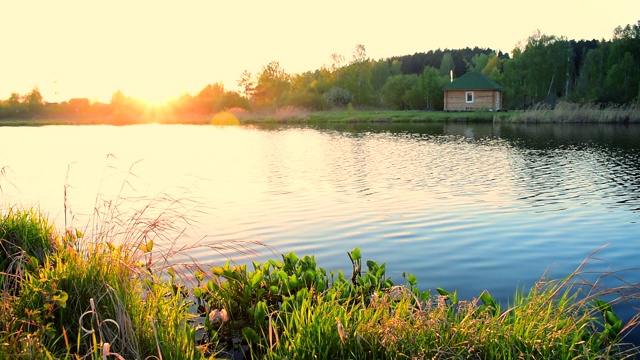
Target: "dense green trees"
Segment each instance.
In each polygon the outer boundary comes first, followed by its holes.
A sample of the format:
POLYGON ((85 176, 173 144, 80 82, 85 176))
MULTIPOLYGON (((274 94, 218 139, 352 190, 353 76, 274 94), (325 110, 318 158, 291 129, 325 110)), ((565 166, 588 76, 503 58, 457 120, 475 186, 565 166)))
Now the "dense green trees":
POLYGON ((405 110, 411 108, 409 95, 411 91, 418 83, 418 77, 414 74, 410 74, 408 75, 396 75, 389 78, 384 85, 382 89, 382 102, 385 107, 395 110, 405 110))
POLYGON ((505 98, 510 99, 516 107, 543 102, 554 102, 559 98, 564 98, 568 94, 571 77, 575 70, 572 66, 573 52, 570 43, 564 38, 544 35, 539 32, 528 38, 527 44, 514 50, 512 59, 507 62, 505 70, 506 75, 503 80, 503 85, 506 90, 505 98))
POLYGON ((601 104, 624 104, 638 100, 640 79, 640 29, 638 24, 615 28, 613 40, 568 41, 564 38, 543 35, 538 32, 528 39, 528 43, 514 50, 512 59, 504 63, 503 82, 505 89, 505 99, 508 103, 507 107, 518 108, 541 102, 552 104, 561 99, 581 103, 591 102, 601 104))
MULTIPOLYGON (((290 77, 289 95, 284 89, 278 97, 314 99, 313 109, 321 108, 321 98, 315 96, 322 95, 328 107, 352 105, 362 107, 384 107, 392 109, 443 109, 442 88, 448 81, 452 71, 455 79, 470 71, 479 71, 505 86, 504 107, 513 109, 526 107, 540 103, 554 104, 561 100, 583 103, 623 104, 638 100, 640 93, 640 29, 638 24, 615 28, 612 40, 569 40, 564 37, 543 34, 539 31, 530 36, 524 44, 518 44, 510 55, 490 49, 474 48, 435 50, 427 52, 376 60, 368 59, 364 45, 356 45, 351 62, 346 62, 344 55, 332 54, 332 66, 290 77), (294 96, 290 94, 308 94, 294 96)), ((262 98, 253 96, 257 104, 264 103, 294 105, 303 105, 302 101, 277 102, 275 97, 266 102, 264 94, 262 98)))
POLYGON ((28 93, 23 96, 17 93, 12 93, 8 99, 4 101, 0 101, 0 118, 12 117, 19 118, 29 117, 37 115, 43 112, 44 108, 44 103, 43 98, 38 88, 34 87, 31 92, 28 93))
POLYGON ((272 107, 274 108, 285 105, 287 96, 291 86, 291 76, 287 74, 277 61, 273 61, 264 67, 260 75, 258 76, 257 85, 254 92, 253 97, 257 106, 262 107, 272 107))
POLYGON ((614 103, 621 104, 638 100, 640 79, 640 25, 627 25, 623 27, 619 27, 614 30, 614 38, 610 41, 599 41, 596 47, 592 47, 585 50, 584 59, 576 78, 575 91, 571 98, 575 101, 588 101, 600 103, 614 103))
MULTIPOLYGON (((561 100, 582 103, 611 104, 624 104, 638 100, 640 95, 640 27, 640 23, 614 28, 612 40, 569 40, 564 37, 543 34, 539 31, 530 36, 524 44, 518 44, 510 54, 479 48, 432 50, 427 52, 375 60, 368 58, 364 44, 356 44, 350 62, 341 54, 331 54, 331 65, 298 74, 288 74, 277 61, 270 62, 255 76, 247 71, 242 73, 238 82, 241 92, 227 91, 221 83, 206 85, 195 97, 187 94, 169 103, 171 110, 178 113, 209 114, 235 107, 247 109, 274 109, 286 106, 300 107, 315 110, 346 106, 400 109, 443 109, 443 87, 450 80, 451 72, 456 79, 470 71, 482 72, 505 87, 503 107, 510 109, 523 108, 540 103, 554 104, 561 100)), ((66 103, 55 105, 45 104, 38 89, 34 88, 30 93, 23 95, 12 93, 9 99, 0 102, 0 117, 26 117, 44 113, 72 111, 76 107, 66 103)), ((109 104, 93 104, 82 108, 84 112, 95 112, 99 106, 101 115, 108 112, 138 114, 144 111, 145 103, 117 91, 109 104)))
POLYGON ((433 109, 442 110, 444 98, 442 88, 446 83, 446 76, 442 76, 439 71, 427 65, 420 76, 414 74, 404 75, 395 75, 389 78, 381 90, 382 100, 382 104, 388 108, 397 110, 420 109, 433 109))

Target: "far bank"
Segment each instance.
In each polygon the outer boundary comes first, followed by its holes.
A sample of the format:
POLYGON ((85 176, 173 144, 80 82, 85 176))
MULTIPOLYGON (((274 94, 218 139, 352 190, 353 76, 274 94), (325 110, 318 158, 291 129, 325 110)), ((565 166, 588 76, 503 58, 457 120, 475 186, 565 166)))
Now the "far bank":
POLYGON ((606 107, 590 104, 559 103, 554 107, 538 105, 526 110, 493 112, 487 111, 453 112, 418 110, 348 109, 317 111, 310 111, 302 108, 288 107, 267 111, 248 111, 236 108, 212 114, 199 114, 170 112, 162 113, 155 112, 97 116, 89 115, 42 116, 29 118, 18 118, 0 119, 0 126, 89 125, 126 125, 152 123, 165 124, 220 125, 269 124, 312 124, 335 123, 417 123, 440 122, 487 122, 510 123, 604 123, 621 124, 640 123, 640 106, 636 104, 622 106, 614 105, 606 107))

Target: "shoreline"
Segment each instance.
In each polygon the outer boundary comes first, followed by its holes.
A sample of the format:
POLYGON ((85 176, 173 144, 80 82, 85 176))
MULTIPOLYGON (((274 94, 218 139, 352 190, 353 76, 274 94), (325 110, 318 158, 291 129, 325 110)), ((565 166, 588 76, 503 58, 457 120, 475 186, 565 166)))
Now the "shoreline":
POLYGON ((172 113, 152 116, 143 114, 136 116, 132 115, 120 118, 109 116, 81 115, 48 117, 18 118, 0 119, 0 126, 37 126, 60 125, 112 125, 117 126, 143 124, 221 125, 297 124, 322 124, 379 123, 449 123, 453 122, 514 123, 557 123, 640 124, 640 107, 635 106, 625 107, 612 107, 601 109, 588 105, 560 104, 554 109, 541 106, 526 110, 498 112, 481 111, 471 112, 455 112, 408 110, 399 111, 379 110, 348 110, 308 111, 304 109, 292 108, 280 109, 274 112, 258 112, 238 111, 222 112, 214 114, 182 114, 172 113))

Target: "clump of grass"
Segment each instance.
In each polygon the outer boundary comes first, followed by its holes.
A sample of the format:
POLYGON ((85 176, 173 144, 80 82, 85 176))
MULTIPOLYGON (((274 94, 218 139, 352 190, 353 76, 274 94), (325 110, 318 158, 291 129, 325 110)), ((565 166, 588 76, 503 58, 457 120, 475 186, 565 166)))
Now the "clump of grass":
POLYGON ((21 210, 10 206, 0 218, 0 273, 5 275, 0 277, 0 282, 3 292, 14 295, 20 291, 21 284, 20 279, 25 272, 44 264, 47 258, 54 250, 56 243, 55 227, 36 209, 28 210, 21 210))
MULTIPOLYGON (((6 338, 17 337, 17 343, 27 343, 26 338, 39 345, 36 350, 53 357, 88 356, 97 359, 108 354, 117 354, 125 358, 144 358, 155 356, 177 359, 189 359, 198 358, 194 327, 189 324, 194 315, 189 312, 189 300, 182 292, 176 291, 173 283, 167 281, 150 260, 152 243, 126 242, 120 244, 104 241, 100 238, 87 238, 79 231, 67 233, 60 238, 59 246, 39 264, 28 261, 24 264, 27 269, 18 278, 20 291, 15 295, 3 292, 8 304, 4 319, 17 319, 4 324, 3 329, 10 329, 4 334, 6 338)), ((0 354, 15 355, 14 351, 23 352, 32 349, 34 345, 19 349, 5 349, 0 347, 0 354)))
MULTIPOLYGON (((189 277, 189 267, 178 264, 173 258, 179 255, 188 258, 189 246, 176 247, 176 241, 193 225, 188 215, 198 205, 190 201, 161 194, 151 199, 124 195, 124 189, 132 186, 128 178, 114 199, 97 197, 93 217, 83 231, 71 228, 60 235, 37 210, 22 211, 11 208, 3 215, 0 226, 6 257, 12 266, 0 270, 0 279, 5 286, 2 290, 3 304, 0 315, 0 345, 0 358, 17 357, 36 358, 84 358, 99 359, 108 356, 137 359, 153 358, 186 359, 200 359, 215 353, 216 345, 206 346, 207 353, 198 347, 192 302, 180 279, 189 277), (170 271, 169 264, 177 268, 170 271)), ((69 211, 65 186, 65 213, 69 211)), ((191 267, 198 268, 195 260, 191 267)))
POLYGON ((36 258, 40 263, 44 262, 46 256, 52 252, 54 248, 54 238, 55 230, 53 225, 37 209, 25 210, 24 211, 10 206, 0 219, 0 240, 2 243, 2 252, 0 252, 0 264, 2 264, 2 270, 7 271, 8 262, 20 256, 30 256, 36 258))
POLYGON ((303 108, 291 106, 276 109, 274 116, 275 120, 279 122, 296 121, 300 121, 309 119, 309 111, 303 108))
MULTIPOLYGON (((384 277, 384 265, 368 260, 366 272, 362 273, 359 249, 349 254, 354 266, 354 274, 349 280, 340 272, 328 288, 317 288, 311 283, 292 292, 282 293, 275 307, 259 297, 246 307, 249 315, 243 335, 251 345, 252 357, 270 359, 293 358, 356 358, 360 359, 435 358, 612 358, 622 359, 640 354, 639 347, 624 343, 624 335, 637 325, 637 316, 624 324, 614 313, 611 305, 638 295, 637 285, 608 288, 601 285, 607 277, 620 275, 616 273, 604 273, 594 281, 585 281, 593 274, 584 267, 594 259, 593 254, 567 278, 556 281, 540 280, 529 292, 517 292, 513 301, 505 310, 487 291, 468 301, 459 300, 456 294, 438 288, 437 294, 418 291, 416 277, 405 273, 407 285, 397 286, 384 277), (618 294, 608 302, 601 300, 618 294)), ((260 294, 260 289, 276 291, 278 287, 264 277, 264 264, 254 264, 255 271, 238 276, 225 276, 230 287, 220 284, 221 288, 236 288, 235 292, 226 295, 236 299, 246 294, 260 294)), ((295 263, 293 274, 274 269, 270 273, 286 282, 305 278, 302 264, 295 263)), ((318 279, 317 271, 308 277, 318 279)), ((286 263, 293 255, 283 257, 286 263)))
POLYGON ((625 105, 609 104, 604 106, 592 103, 578 104, 564 101, 560 101, 553 107, 546 104, 538 104, 525 111, 515 113, 514 115, 507 118, 501 119, 502 121, 527 123, 534 122, 593 123, 635 123, 640 122, 640 106, 637 102, 625 105))

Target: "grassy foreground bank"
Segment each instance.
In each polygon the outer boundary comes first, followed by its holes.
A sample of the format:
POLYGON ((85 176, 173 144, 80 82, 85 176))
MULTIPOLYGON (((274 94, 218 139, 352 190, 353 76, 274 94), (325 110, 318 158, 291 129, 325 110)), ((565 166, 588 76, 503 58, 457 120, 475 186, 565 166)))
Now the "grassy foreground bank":
POLYGON ((579 280, 590 257, 572 274, 560 280, 541 280, 527 292, 517 292, 508 306, 502 307, 486 291, 474 299, 458 299, 456 293, 437 288, 433 293, 422 291, 415 276, 403 273, 404 284, 395 284, 385 275, 385 264, 364 260, 359 248, 346 254, 354 265, 346 274, 329 272, 318 266, 312 256, 299 257, 293 253, 251 266, 226 264, 206 270, 199 267, 171 267, 170 259, 181 250, 159 250, 153 239, 163 239, 163 231, 170 230, 180 215, 169 211, 154 215, 143 210, 132 220, 102 215, 86 237, 80 230, 70 229, 60 235, 39 211, 8 208, 0 216, 2 308, 0 315, 0 358, 60 359, 197 359, 221 357, 231 353, 258 359, 311 358, 330 359, 467 358, 490 359, 513 358, 544 359, 575 359, 629 358, 640 354, 638 347, 624 343, 624 337, 636 324, 635 318, 625 323, 616 316, 611 305, 624 299, 617 295, 636 296, 640 293, 632 287, 606 288, 579 280))

